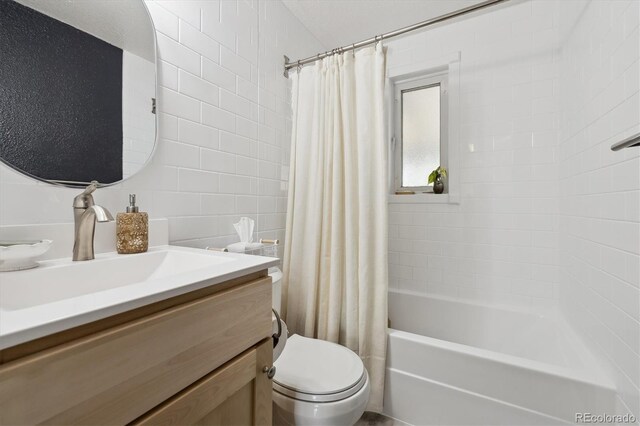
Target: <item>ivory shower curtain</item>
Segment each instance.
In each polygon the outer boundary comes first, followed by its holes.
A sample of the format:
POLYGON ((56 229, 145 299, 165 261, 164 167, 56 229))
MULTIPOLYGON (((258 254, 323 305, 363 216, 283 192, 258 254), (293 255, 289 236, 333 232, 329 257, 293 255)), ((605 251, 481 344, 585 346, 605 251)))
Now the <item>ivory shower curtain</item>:
POLYGON ((382 410, 386 348, 388 271, 387 255, 387 151, 384 140, 383 103, 384 96, 385 56, 382 44, 373 47, 332 56, 292 74, 292 97, 293 119, 283 283, 283 314, 292 332, 343 344, 360 355, 369 373, 372 388, 367 410, 378 411, 382 410))

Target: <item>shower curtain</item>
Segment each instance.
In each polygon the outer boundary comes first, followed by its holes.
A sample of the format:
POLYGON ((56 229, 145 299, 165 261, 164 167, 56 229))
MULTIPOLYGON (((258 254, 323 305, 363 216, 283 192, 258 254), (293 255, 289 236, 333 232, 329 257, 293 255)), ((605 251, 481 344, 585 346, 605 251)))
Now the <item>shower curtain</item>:
POLYGON ((387 150, 384 139, 383 105, 385 73, 385 55, 383 46, 379 43, 374 47, 332 56, 292 74, 292 96, 293 118, 283 282, 283 314, 292 332, 342 344, 359 354, 369 374, 371 389, 368 410, 382 411, 386 348, 388 271, 387 254, 387 150))

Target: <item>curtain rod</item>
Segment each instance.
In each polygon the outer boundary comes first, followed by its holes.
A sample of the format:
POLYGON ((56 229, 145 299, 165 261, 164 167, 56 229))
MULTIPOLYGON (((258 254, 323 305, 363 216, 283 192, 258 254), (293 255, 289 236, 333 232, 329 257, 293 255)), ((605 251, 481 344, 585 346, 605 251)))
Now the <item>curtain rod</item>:
POLYGON ((505 2, 510 0, 489 0, 473 5, 430 19, 390 32, 367 39, 348 46, 339 47, 335 49, 296 61, 290 62, 288 57, 284 55, 284 76, 288 77, 288 70, 294 68, 317 61, 326 57, 349 50, 353 50, 371 44, 377 43, 385 39, 397 36, 441 22, 461 16, 490 6, 505 2))

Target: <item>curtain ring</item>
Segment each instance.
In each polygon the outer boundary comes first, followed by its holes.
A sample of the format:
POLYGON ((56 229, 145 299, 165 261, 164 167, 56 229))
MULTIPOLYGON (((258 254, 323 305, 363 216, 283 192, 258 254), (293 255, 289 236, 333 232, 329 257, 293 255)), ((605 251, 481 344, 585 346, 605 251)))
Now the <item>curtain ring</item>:
POLYGON ((298 60, 297 63, 297 73, 300 73, 302 65, 300 62, 302 61, 300 60, 298 60))
POLYGON ((355 57, 355 42, 352 46, 352 56, 355 57))

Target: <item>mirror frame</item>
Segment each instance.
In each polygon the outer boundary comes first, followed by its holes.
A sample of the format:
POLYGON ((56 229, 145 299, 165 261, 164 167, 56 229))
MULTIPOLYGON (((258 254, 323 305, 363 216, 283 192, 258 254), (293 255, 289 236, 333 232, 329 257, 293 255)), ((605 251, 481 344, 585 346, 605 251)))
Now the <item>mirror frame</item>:
MULTIPOLYGON (((144 0, 139 0, 143 5, 145 10, 153 31, 154 57, 155 75, 154 73, 155 98, 154 96, 155 104, 154 131, 155 129, 153 148, 145 162, 136 172, 116 182, 108 183, 98 182, 98 188, 113 186, 120 184, 136 176, 141 171, 147 167, 151 162, 156 152, 158 144, 159 119, 158 100, 159 87, 158 86, 158 54, 157 33, 154 22, 148 7, 144 0)), ((58 180, 52 180, 39 177, 16 167, 0 156, 0 162, 5 165, 24 176, 35 180, 41 182, 55 186, 71 188, 83 188, 88 186, 92 182, 82 182, 58 180)))

